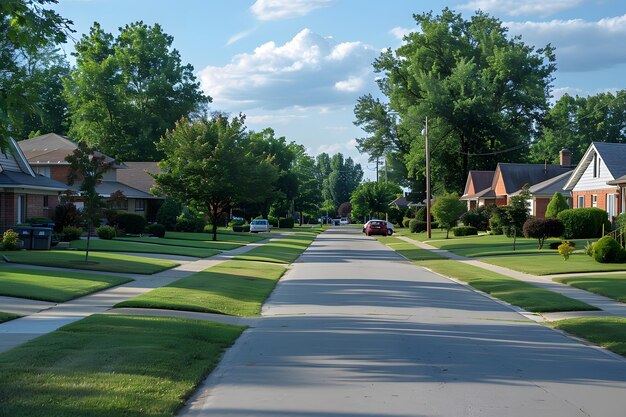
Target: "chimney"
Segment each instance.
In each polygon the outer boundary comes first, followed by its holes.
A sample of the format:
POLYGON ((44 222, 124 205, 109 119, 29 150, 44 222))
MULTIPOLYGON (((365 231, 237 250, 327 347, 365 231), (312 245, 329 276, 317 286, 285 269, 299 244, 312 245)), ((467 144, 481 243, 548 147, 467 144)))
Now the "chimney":
POLYGON ((559 156, 560 154, 560 165, 563 167, 571 167, 572 165, 572 152, 569 150, 564 148, 560 151, 559 156))

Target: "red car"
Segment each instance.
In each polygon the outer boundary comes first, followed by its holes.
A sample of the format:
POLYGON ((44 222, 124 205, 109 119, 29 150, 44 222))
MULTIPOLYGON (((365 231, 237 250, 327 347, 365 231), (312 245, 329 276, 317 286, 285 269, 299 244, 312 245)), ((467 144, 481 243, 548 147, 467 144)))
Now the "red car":
POLYGON ((372 220, 366 225, 365 230, 365 234, 368 236, 378 234, 386 237, 388 233, 387 222, 382 220, 372 220))

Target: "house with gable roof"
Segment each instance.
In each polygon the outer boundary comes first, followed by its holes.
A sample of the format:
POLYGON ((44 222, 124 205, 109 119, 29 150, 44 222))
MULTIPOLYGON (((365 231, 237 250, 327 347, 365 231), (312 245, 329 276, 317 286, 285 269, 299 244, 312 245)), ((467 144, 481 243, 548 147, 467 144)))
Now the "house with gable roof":
POLYGON ((574 208, 597 207, 607 211, 611 219, 615 216, 626 211, 626 198, 625 194, 626 182, 626 144, 618 143, 592 142, 574 170, 569 181, 565 184, 564 189, 571 192, 574 208))
POLYGON ((495 205, 495 193, 492 188, 493 178, 496 171, 485 171, 474 170, 469 171, 463 195, 461 196, 461 200, 467 201, 467 209, 469 210, 477 207, 489 205, 495 205))

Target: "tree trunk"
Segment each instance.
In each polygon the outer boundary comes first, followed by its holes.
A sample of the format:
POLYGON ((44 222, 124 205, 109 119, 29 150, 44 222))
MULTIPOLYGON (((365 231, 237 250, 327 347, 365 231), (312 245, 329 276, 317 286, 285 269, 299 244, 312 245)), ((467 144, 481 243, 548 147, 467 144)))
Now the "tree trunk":
POLYGON ((212 232, 212 241, 217 241, 217 230, 218 226, 217 223, 219 215, 219 209, 217 204, 213 204, 213 206, 208 210, 211 214, 212 232))

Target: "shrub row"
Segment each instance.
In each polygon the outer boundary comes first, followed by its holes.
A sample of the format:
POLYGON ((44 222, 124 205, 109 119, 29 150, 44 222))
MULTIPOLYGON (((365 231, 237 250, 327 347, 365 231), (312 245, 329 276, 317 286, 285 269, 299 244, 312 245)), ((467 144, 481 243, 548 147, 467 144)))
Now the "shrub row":
POLYGON ((476 235, 478 234, 478 230, 476 227, 472 226, 458 226, 451 229, 454 235, 455 236, 465 236, 476 235))
POLYGON ((602 237, 604 231, 608 232, 612 228, 606 211, 598 208, 577 208, 575 209, 570 209, 559 212, 557 218, 562 221, 564 228, 564 238, 568 239, 591 238, 602 237))

